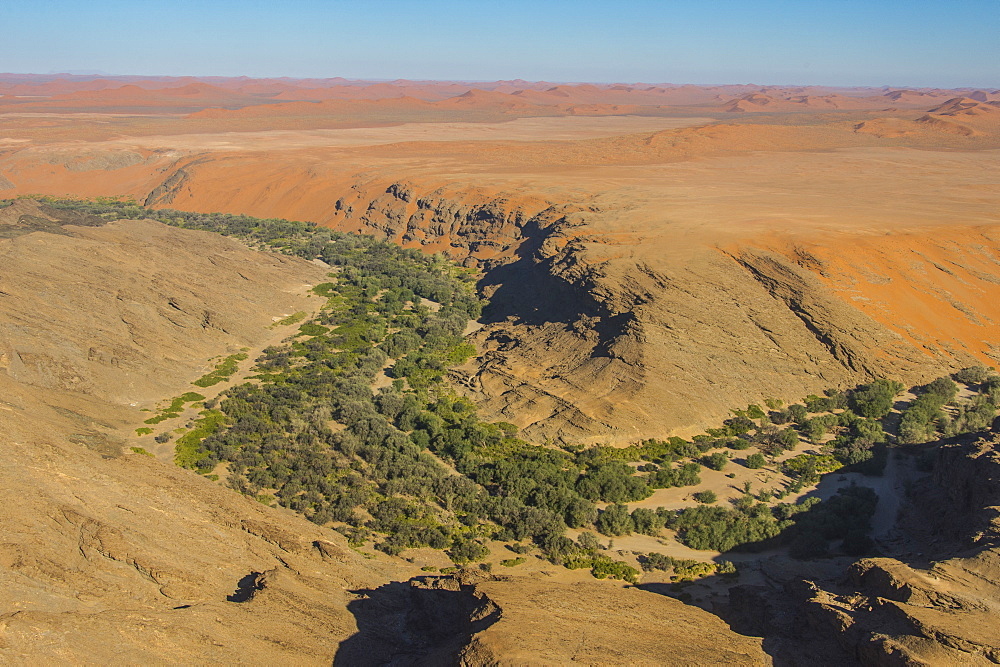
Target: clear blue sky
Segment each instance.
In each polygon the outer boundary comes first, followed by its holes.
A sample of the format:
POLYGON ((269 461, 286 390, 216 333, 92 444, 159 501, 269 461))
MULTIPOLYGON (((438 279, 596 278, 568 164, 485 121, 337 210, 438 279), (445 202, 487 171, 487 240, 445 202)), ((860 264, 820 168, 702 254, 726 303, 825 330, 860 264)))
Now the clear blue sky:
POLYGON ((110 74, 218 75, 491 80, 517 78, 558 81, 659 82, 1000 87, 1000 0, 874 0, 867 2, 852 0, 657 0, 540 0, 468 1, 448 0, 226 0, 195 2, 187 0, 6 0, 0 4, 0 72, 98 71, 110 74))

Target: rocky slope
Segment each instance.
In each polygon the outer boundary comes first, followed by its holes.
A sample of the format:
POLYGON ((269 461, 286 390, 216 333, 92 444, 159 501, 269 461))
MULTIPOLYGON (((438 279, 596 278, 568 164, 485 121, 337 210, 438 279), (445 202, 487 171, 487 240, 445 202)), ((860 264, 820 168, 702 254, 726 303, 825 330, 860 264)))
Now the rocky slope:
POLYGON ((900 555, 893 557, 866 558, 853 563, 830 562, 810 570, 773 563, 764 567, 768 583, 762 586, 741 586, 731 591, 728 617, 736 630, 766 637, 765 646, 778 663, 798 664, 820 659, 841 664, 886 665, 988 665, 1000 662, 1000 633, 996 618, 1000 608, 1000 438, 996 435, 963 444, 945 445, 938 451, 933 473, 913 483, 900 518, 901 540, 883 547, 900 555))
POLYGON ((209 359, 222 353, 230 354, 264 337, 273 318, 305 307, 307 287, 325 279, 326 269, 295 258, 251 251, 240 243, 214 234, 179 230, 155 222, 89 220, 91 227, 67 223, 80 223, 79 216, 24 200, 0 211, 8 223, 0 224, 13 238, 0 241, 0 317, 5 322, 0 338, 0 369, 12 380, 45 388, 74 390, 117 404, 136 404, 165 398, 199 372, 210 370, 209 359), (45 233, 18 233, 47 225, 45 233))

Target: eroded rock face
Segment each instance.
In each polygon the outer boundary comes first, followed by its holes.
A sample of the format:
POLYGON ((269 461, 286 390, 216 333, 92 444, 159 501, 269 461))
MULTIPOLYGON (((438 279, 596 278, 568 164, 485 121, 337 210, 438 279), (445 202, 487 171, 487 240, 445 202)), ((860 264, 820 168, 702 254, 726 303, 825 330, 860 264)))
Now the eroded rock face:
POLYGON ((455 381, 492 417, 517 424, 530 439, 627 443, 671 433, 691 434, 725 417, 731 408, 773 397, 791 401, 832 386, 850 386, 885 375, 920 382, 977 359, 968 351, 924 347, 844 300, 828 279, 825 261, 798 246, 790 248, 778 242, 718 241, 702 238, 675 248, 667 237, 646 244, 640 233, 628 231, 627 214, 594 198, 561 206, 493 194, 438 190, 426 193, 409 181, 356 189, 349 204, 340 199, 331 225, 373 230, 382 237, 428 249, 442 249, 486 270, 481 286, 492 302, 474 339, 482 355, 454 374, 455 381))
POLYGON ((636 589, 626 589, 604 582, 564 584, 503 577, 476 585, 476 590, 489 598, 501 611, 497 622, 476 633, 461 655, 463 665, 584 664, 677 665, 770 665, 772 659, 762 650, 760 640, 735 634, 717 617, 664 596, 636 589))
POLYGON ((890 665, 986 665, 1000 663, 1000 511, 1000 436, 995 435, 977 442, 941 447, 933 477, 917 483, 903 517, 910 545, 906 555, 862 559, 838 571, 838 563, 831 561, 811 572, 773 571, 771 581, 783 581, 783 588, 742 586, 731 591, 731 611, 735 629, 767 637, 766 646, 779 662, 820 649, 839 664, 890 665))

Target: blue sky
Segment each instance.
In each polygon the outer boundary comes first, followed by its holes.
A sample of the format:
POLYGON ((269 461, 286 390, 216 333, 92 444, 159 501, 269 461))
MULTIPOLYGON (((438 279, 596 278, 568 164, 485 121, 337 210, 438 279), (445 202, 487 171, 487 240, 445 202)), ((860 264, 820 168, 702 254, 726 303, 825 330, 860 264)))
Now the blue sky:
POLYGON ((558 81, 657 82, 1000 87, 1000 0, 872 1, 840 0, 680 1, 508 0, 501 2, 442 0, 311 0, 257 1, 38 0, 18 3, 12 0, 0 6, 0 23, 6 27, 0 45, 0 71, 45 73, 69 71, 96 71, 112 74, 147 74, 492 80, 517 78, 558 81))

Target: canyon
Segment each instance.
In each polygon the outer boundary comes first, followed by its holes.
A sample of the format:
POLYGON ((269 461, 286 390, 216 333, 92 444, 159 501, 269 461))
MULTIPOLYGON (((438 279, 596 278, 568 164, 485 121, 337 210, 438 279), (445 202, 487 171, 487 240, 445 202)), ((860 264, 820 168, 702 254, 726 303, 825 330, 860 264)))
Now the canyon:
MULTIPOLYGON (((0 196, 127 197, 149 209, 229 213, 307 221, 450 257, 476 272, 488 307, 468 335, 477 355, 451 372, 450 381, 488 420, 510 422, 535 444, 628 446, 646 438, 691 437, 752 403, 787 402, 888 376, 912 386, 966 367, 1000 362, 1000 91, 749 86, 572 85, 522 82, 383 82, 0 76, 0 196)), ((0 575, 15 604, 0 611, 0 653, 14 662, 41 659, 228 661, 254 659, 351 664, 520 664, 527 662, 609 664, 816 664, 985 664, 997 662, 997 483, 995 435, 947 444, 897 520, 911 540, 880 557, 811 564, 765 561, 753 582, 732 587, 727 603, 701 608, 658 593, 655 585, 625 586, 577 572, 430 575, 406 559, 362 556, 339 534, 129 448, 135 408, 186 390, 210 360, 268 344, 274 321, 317 306, 308 289, 325 279, 329 266, 250 248, 233 240, 147 221, 91 219, 24 198, 0 211, 0 404, 6 537, 0 548, 0 575)))

